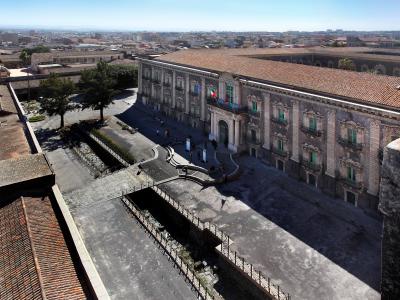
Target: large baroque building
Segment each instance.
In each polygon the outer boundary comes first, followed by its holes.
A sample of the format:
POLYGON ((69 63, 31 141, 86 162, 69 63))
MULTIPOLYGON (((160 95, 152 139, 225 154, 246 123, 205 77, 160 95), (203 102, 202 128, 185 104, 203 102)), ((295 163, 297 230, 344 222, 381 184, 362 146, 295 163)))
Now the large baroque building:
MULTIPOLYGON (((165 55, 153 60, 139 58, 139 98, 146 105, 150 105, 164 114, 208 133, 210 138, 227 147, 234 152, 245 152, 267 162, 294 177, 300 179, 333 196, 341 198, 355 206, 373 210, 377 210, 382 149, 391 141, 400 137, 400 78, 396 77, 340 70, 333 68, 313 66, 285 61, 275 61, 277 55, 291 57, 302 54, 298 49, 248 49, 202 50, 185 50, 165 55), (268 60, 272 53, 275 57, 268 60)), ((375 54, 363 54, 363 57, 370 55, 371 60, 375 54)), ((328 54, 333 57, 334 52, 328 54)))

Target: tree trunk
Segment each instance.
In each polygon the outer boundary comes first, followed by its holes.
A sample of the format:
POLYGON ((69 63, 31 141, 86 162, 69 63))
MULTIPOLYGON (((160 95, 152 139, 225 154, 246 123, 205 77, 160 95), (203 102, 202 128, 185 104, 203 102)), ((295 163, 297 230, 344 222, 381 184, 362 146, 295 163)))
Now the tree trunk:
POLYGON ((104 121, 103 108, 102 106, 100 109, 100 118, 102 124, 104 121))
POLYGON ((61 115, 60 116, 60 120, 61 118, 60 124, 60 128, 63 128, 64 126, 64 114, 63 114, 61 115))

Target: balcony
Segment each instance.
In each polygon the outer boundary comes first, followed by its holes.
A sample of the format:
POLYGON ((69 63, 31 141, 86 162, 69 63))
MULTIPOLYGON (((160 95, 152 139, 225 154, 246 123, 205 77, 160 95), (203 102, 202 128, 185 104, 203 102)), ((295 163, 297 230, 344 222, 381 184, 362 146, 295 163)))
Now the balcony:
POLYGON ((242 107, 237 104, 233 103, 226 102, 222 99, 208 99, 207 102, 210 106, 218 107, 218 108, 237 114, 243 113, 247 112, 247 107, 242 107))
POLYGON ((171 87, 171 83, 167 82, 164 82, 163 85, 165 87, 171 87))
POLYGON ((301 163, 303 167, 309 170, 317 172, 321 171, 322 167, 320 164, 313 162, 311 162, 308 160, 303 159, 301 163))
POLYGON ((250 135, 247 135, 246 137, 246 141, 248 144, 255 145, 261 145, 261 140, 258 138, 254 138, 250 135))
POLYGON ((341 178, 341 182, 348 187, 359 190, 360 188, 361 190, 363 186, 362 182, 358 181, 354 181, 346 177, 347 178, 341 178))
POLYGON ((184 88, 180 86, 177 86, 175 87, 176 91, 183 92, 184 90, 184 88))
POLYGON ((347 139, 346 139, 339 137, 338 139, 338 143, 344 147, 349 148, 353 150, 361 151, 363 147, 363 144, 359 143, 355 143, 347 139))
POLYGON ((286 126, 288 125, 288 121, 286 119, 282 119, 274 117, 272 117, 271 121, 274 123, 281 125, 286 126))
POLYGON ((150 80, 153 79, 149 76, 143 76, 142 78, 145 80, 150 80))
POLYGON ((160 84, 160 80, 156 78, 153 78, 152 81, 154 84, 160 84))
POLYGON ((262 117, 261 116, 261 112, 259 111, 255 111, 251 109, 250 110, 249 108, 248 113, 251 117, 258 118, 262 117))
POLYGON ((190 91, 190 95, 194 97, 196 97, 200 95, 200 93, 196 91, 190 91))
POLYGON ((307 134, 318 137, 322 136, 323 132, 320 130, 313 129, 309 127, 303 126, 301 126, 301 131, 307 134))
POLYGON ((284 150, 279 149, 275 147, 273 147, 272 152, 277 155, 284 157, 287 157, 288 156, 288 152, 284 150))

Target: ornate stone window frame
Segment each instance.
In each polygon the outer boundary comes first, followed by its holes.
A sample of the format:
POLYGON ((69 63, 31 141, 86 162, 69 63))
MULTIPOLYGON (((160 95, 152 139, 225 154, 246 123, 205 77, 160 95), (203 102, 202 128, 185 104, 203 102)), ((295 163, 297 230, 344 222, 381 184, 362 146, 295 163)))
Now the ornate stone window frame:
POLYGON ((304 110, 302 114, 302 123, 301 128, 303 132, 318 136, 321 136, 323 133, 323 124, 324 118, 320 113, 313 110, 304 110), (310 129, 310 120, 311 118, 315 118, 317 123, 316 126, 316 130, 314 131, 310 129))
POLYGON ((360 124, 350 120, 344 120, 339 122, 340 126, 340 128, 339 143, 346 147, 350 147, 355 149, 356 150, 362 150, 363 147, 365 142, 365 127, 364 127, 360 124), (356 130, 357 138, 357 140, 355 144, 349 142, 348 129, 352 129, 356 130))
POLYGON ((278 101, 274 100, 273 102, 272 100, 272 120, 278 123, 283 123, 283 124, 288 125, 290 120, 289 119, 289 115, 290 109, 289 105, 286 104, 280 101, 278 101), (279 120, 279 110, 282 110, 284 113, 284 118, 285 122, 284 123, 283 122, 279 120))

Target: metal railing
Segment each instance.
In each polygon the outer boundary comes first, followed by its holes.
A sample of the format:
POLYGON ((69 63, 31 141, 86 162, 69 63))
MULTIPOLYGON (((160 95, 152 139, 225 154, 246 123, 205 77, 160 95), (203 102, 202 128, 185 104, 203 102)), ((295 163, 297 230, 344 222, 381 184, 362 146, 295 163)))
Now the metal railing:
POLYGON ((136 206, 135 204, 129 201, 127 197, 121 197, 121 199, 124 203, 130 210, 140 222, 143 226, 153 237, 166 252, 171 258, 175 264, 181 271, 189 281, 198 294, 201 298, 206 300, 223 299, 219 296, 214 294, 214 292, 210 291, 209 287, 203 285, 200 279, 184 260, 179 256, 178 251, 171 246, 169 240, 165 238, 163 234, 157 229, 155 225, 146 218, 136 206))
POLYGON ((303 133, 304 131, 304 133, 319 137, 322 136, 323 132, 323 131, 311 128, 312 127, 307 127, 303 125, 300 128, 303 133))
POLYGON ((361 151, 363 149, 363 145, 362 143, 354 142, 350 140, 340 137, 338 139, 338 143, 343 146, 345 147, 352 148, 350 149, 361 151))
POLYGON ((221 244, 217 246, 217 250, 227 258, 233 264, 242 271, 255 283, 263 290, 276 299, 283 300, 291 300, 290 294, 283 292, 279 285, 272 283, 271 279, 261 274, 261 271, 257 271, 252 264, 246 262, 244 258, 239 256, 236 251, 232 251, 230 248, 230 244, 232 240, 229 235, 219 229, 216 225, 209 222, 203 222, 191 212, 182 206, 179 202, 175 200, 167 193, 153 184, 152 189, 165 200, 190 222, 195 226, 201 230, 207 229, 216 237, 221 241, 221 244))
POLYGON ((222 99, 218 99, 212 100, 208 99, 207 102, 207 104, 229 111, 235 113, 246 113, 248 110, 246 106, 241 106, 238 104, 234 103, 226 102, 222 99))
POLYGON ((117 159, 120 163, 126 167, 129 167, 130 165, 127 161, 122 158, 122 157, 109 147, 99 138, 94 135, 95 134, 89 133, 90 138, 91 138, 94 140, 102 147, 112 155, 113 155, 115 159, 117 159))

